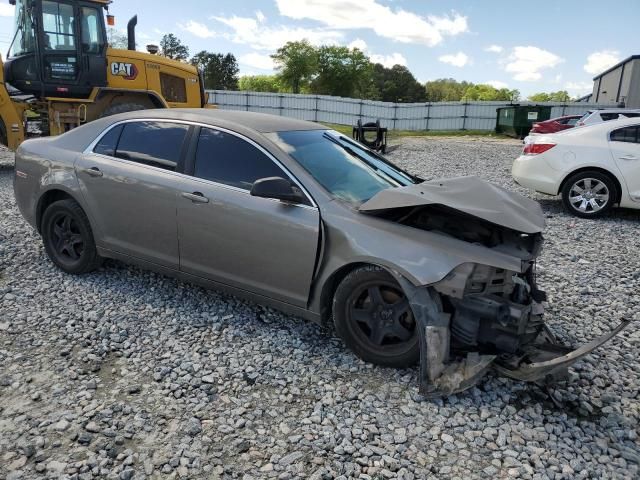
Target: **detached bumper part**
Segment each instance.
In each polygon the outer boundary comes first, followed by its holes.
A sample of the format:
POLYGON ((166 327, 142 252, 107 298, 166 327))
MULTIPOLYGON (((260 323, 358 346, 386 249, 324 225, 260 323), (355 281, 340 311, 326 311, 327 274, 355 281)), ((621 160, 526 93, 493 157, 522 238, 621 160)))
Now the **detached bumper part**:
POLYGON ((493 367, 501 374, 518 380, 527 381, 552 380, 560 375, 572 364, 613 338, 632 322, 624 319, 615 329, 589 342, 574 350, 556 344, 552 334, 547 330, 542 332, 534 344, 526 348, 525 358, 521 358, 516 366, 513 361, 496 361, 493 367))
POLYGON ((450 353, 451 329, 451 316, 443 311, 438 294, 431 289, 416 287, 401 277, 400 282, 410 302, 419 331, 420 350, 419 385, 420 393, 427 398, 445 396, 463 391, 475 385, 491 366, 500 374, 523 381, 536 382, 542 380, 547 383, 564 377, 569 366, 608 341, 629 325, 630 321, 625 320, 613 330, 574 350, 564 346, 558 345, 552 333, 545 327, 533 342, 521 348, 517 354, 487 355, 476 352, 468 353, 464 356, 452 357, 450 353))

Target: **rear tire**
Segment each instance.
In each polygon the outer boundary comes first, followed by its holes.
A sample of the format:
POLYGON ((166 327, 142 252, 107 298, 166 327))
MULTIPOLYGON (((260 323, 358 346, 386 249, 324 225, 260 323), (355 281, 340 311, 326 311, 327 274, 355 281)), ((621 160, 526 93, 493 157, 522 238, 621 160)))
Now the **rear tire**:
POLYGON ((570 176, 565 182, 561 194, 564 205, 568 212, 576 216, 583 218, 594 218, 606 215, 617 201, 618 191, 615 180, 609 175, 598 171, 583 171, 570 176))
POLYGON ((333 318, 336 331, 350 349, 364 361, 383 366, 398 368, 404 368, 416 364, 420 355, 418 330, 408 301, 403 291, 391 274, 379 267, 370 265, 359 268, 348 274, 341 282, 336 290, 333 303, 333 318))
POLYGON ((84 274, 96 269, 102 264, 102 258, 98 255, 90 223, 84 211, 74 200, 66 199, 57 201, 48 206, 43 215, 41 226, 41 232, 46 253, 54 264, 62 270, 70 274, 84 274))
POLYGON ((149 108, 141 104, 133 103, 122 103, 120 104, 112 105, 103 112, 99 117, 102 118, 118 114, 123 113, 134 111, 144 110, 149 108))

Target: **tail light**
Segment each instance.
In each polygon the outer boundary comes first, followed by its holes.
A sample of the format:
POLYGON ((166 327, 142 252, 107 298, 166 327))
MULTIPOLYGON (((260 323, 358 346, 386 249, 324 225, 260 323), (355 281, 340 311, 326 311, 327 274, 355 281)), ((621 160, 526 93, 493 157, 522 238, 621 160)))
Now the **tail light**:
POLYGON ((556 144, 548 143, 530 143, 525 145, 523 152, 523 154, 528 155, 537 155, 543 153, 556 146, 556 144))

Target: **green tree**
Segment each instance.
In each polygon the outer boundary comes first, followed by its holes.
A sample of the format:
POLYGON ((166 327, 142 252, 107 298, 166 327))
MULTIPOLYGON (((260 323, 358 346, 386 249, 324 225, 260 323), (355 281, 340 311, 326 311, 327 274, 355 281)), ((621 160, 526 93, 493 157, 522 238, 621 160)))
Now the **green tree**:
POLYGON ((378 94, 376 98, 370 98, 390 102, 423 102, 426 98, 426 94, 425 87, 415 79, 413 75, 405 66, 395 65, 391 68, 387 68, 380 64, 374 64, 372 70, 372 76, 375 89, 378 94))
POLYGON ((107 38, 109 47, 116 49, 128 49, 128 39, 127 35, 123 33, 112 27, 107 27, 107 38))
POLYGON ((469 87, 473 86, 472 83, 465 81, 459 82, 451 78, 446 79, 439 79, 427 82, 425 85, 426 93, 426 101, 432 102, 451 101, 460 101, 469 87))
POLYGON ((171 33, 170 33, 163 36, 160 42, 160 54, 171 59, 178 60, 186 60, 189 56, 189 50, 187 46, 183 45, 177 37, 171 33))
POLYGON ((293 93, 299 93, 311 80, 317 70, 318 62, 318 50, 306 40, 300 41, 288 42, 271 56, 274 61, 282 85, 289 87, 293 93))
POLYGON ((519 96, 519 91, 505 88, 498 89, 490 85, 484 84, 479 84, 468 87, 461 100, 474 101, 508 101, 517 100, 519 96))
POLYGON ((318 65, 316 78, 312 81, 311 88, 314 93, 346 97, 365 98, 369 95, 372 85, 372 65, 367 56, 357 48, 350 49, 344 46, 321 46, 318 50, 318 65))
POLYGON ((257 75, 253 76, 243 76, 239 78, 239 89, 245 91, 268 92, 278 92, 282 91, 282 87, 280 83, 280 79, 275 75, 257 75))
POLYGON ((203 50, 194 55, 189 62, 203 72, 205 89, 238 90, 238 79, 237 75, 239 70, 235 56, 230 53, 225 54, 208 52, 203 50))
POLYGON ((548 92, 550 93, 543 92, 537 93, 529 96, 528 100, 536 102, 566 102, 570 100, 569 92, 562 90, 564 91, 548 92))

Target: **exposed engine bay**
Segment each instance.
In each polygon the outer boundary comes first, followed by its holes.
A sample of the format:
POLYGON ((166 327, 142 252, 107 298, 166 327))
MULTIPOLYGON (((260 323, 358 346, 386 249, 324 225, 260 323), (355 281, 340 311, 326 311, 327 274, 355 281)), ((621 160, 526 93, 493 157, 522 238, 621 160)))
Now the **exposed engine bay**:
POLYGON ((400 224, 449 237, 505 254, 520 260, 521 270, 515 271, 471 262, 458 265, 441 280, 433 284, 417 287, 403 278, 398 278, 409 300, 419 328, 421 353, 420 378, 421 392, 427 396, 449 395, 473 386, 490 367, 507 376, 525 381, 548 382, 566 379, 569 365, 610 339, 629 323, 625 321, 612 331, 576 350, 560 345, 546 325, 543 316, 546 293, 538 288, 536 280, 536 260, 542 250, 544 219, 538 203, 514 203, 512 194, 497 187, 479 183, 469 176, 457 179, 429 182, 414 186, 383 192, 362 206, 361 210, 400 224), (437 202, 466 189, 475 187, 496 193, 499 200, 489 205, 467 204, 454 208, 437 202))

